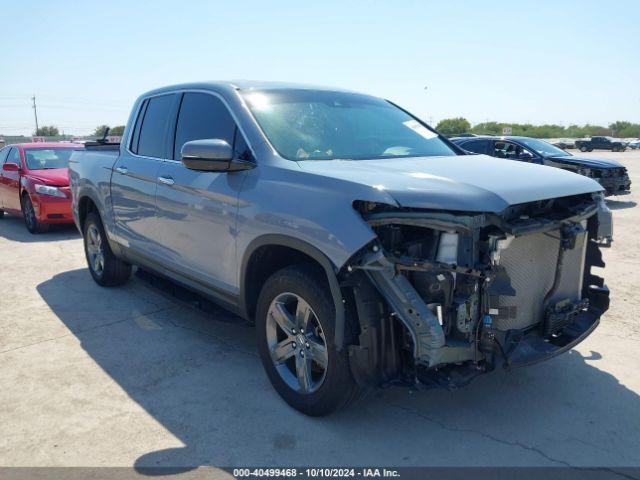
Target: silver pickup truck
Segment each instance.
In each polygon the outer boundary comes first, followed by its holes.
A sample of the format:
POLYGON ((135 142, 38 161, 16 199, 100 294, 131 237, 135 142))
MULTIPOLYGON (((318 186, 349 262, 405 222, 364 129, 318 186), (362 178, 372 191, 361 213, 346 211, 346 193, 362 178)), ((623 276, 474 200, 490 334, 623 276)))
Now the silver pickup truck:
POLYGON ((71 155, 70 172, 74 218, 83 237, 90 274, 103 287, 125 284, 135 264, 211 298, 256 324, 259 353, 272 385, 291 406, 310 415, 323 415, 345 406, 365 390, 390 384, 454 388, 499 365, 511 368, 543 360, 570 349, 593 331, 610 302, 607 287, 591 268, 604 266, 599 248, 611 240, 611 213, 604 204, 601 185, 588 178, 555 168, 467 154, 412 115, 389 101, 353 92, 269 83, 189 83, 150 91, 137 99, 120 145, 95 143, 71 155))

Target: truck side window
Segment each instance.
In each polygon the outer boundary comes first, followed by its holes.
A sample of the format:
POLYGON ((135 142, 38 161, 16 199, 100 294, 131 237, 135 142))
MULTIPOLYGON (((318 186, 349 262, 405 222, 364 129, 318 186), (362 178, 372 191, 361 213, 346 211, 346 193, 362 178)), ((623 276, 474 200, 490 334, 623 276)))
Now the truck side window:
POLYGON ((184 93, 177 122, 174 149, 174 159, 179 160, 182 146, 188 141, 204 139, 221 139, 226 141, 233 147, 234 141, 235 123, 224 103, 216 96, 203 93, 184 93))
POLYGON ((150 98, 143 119, 139 135, 137 152, 139 155, 158 158, 163 158, 165 155, 165 150, 166 128, 171 108, 174 98, 174 94, 169 94, 150 98))
POLYGON ((138 153, 139 136, 142 122, 145 114, 148 103, 148 98, 142 102, 138 114, 133 131, 131 140, 130 145, 130 150, 134 153, 138 153))
POLYGON ((233 147, 234 154, 234 158, 242 160, 251 161, 253 158, 251 152, 241 131, 236 126, 235 131, 235 135, 233 147))

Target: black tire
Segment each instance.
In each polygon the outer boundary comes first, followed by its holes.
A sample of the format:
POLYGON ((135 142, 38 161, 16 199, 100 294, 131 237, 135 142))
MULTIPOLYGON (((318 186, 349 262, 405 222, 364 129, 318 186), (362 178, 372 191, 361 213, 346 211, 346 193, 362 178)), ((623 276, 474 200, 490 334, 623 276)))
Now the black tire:
POLYGON ((110 247, 99 215, 94 212, 90 212, 86 217, 83 228, 83 238, 85 254, 89 270, 93 278, 99 285, 107 287, 118 286, 127 282, 131 275, 132 269, 131 265, 117 258, 114 254, 110 247), (99 262, 95 262, 96 255, 99 262), (99 244, 95 241, 99 238, 99 244))
MULTIPOLYGON (((303 413, 312 416, 322 416, 344 408, 361 395, 362 391, 353 378, 350 370, 347 349, 337 350, 334 344, 335 324, 335 312, 334 303, 322 271, 312 265, 302 264, 285 268, 273 274, 265 283, 259 296, 256 314, 257 339, 262 363, 273 386, 278 393, 289 405, 303 413), (320 327, 324 337, 327 359, 323 377, 316 390, 308 392, 295 391, 287 382, 277 368, 282 369, 285 364, 279 362, 278 367, 272 358, 267 331, 269 321, 268 317, 272 302, 286 294, 298 296, 306 302, 313 312, 313 317, 320 327)), ((297 351, 286 361, 298 362, 297 351)), ((311 358, 308 349, 307 356, 311 358)))
POLYGON ((24 222, 27 229, 31 234, 46 233, 49 229, 49 224, 45 224, 37 220, 33 206, 30 196, 26 193, 24 193, 21 198, 21 209, 24 222))
POLYGON ((587 147, 583 146, 580 146, 579 149, 581 152, 586 152, 588 151, 587 147))
POLYGON ((4 217, 4 210, 2 209, 0 209, 0 219, 1 221, 4 217))

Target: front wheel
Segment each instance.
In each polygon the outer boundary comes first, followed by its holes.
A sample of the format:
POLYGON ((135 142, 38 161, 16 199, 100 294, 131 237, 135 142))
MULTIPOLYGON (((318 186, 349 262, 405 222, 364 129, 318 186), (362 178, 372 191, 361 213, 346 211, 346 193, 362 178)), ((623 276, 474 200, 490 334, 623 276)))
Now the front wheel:
POLYGON ((21 208, 24 221, 27 229, 30 233, 35 234, 40 233, 44 233, 49 230, 49 225, 39 222, 35 213, 34 207, 30 197, 27 193, 24 193, 21 199, 21 208))
POLYGON ((285 268, 275 273, 266 282, 259 296, 256 315, 257 336, 261 359, 267 374, 276 391, 289 405, 305 414, 313 416, 325 415, 345 407, 358 396, 361 391, 351 375, 346 348, 339 352, 334 345, 335 325, 335 312, 334 303, 322 273, 311 266, 302 264, 285 268))
POLYGON ((121 285, 127 282, 131 274, 132 269, 130 264, 125 263, 116 257, 110 247, 100 217, 95 213, 91 212, 86 216, 83 232, 84 248, 89 270, 94 280, 101 286, 116 286, 121 285))
POLYGON ((582 146, 578 149, 582 152, 587 152, 588 149, 586 148, 588 147, 582 146))

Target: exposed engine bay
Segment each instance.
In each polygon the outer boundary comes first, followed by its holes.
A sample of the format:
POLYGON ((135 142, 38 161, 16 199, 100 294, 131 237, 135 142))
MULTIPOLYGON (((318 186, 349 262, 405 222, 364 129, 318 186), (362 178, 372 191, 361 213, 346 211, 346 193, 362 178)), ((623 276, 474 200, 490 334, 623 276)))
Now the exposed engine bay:
POLYGON ((431 211, 394 208, 366 202, 356 202, 355 207, 376 233, 377 238, 352 258, 341 275, 348 315, 359 320, 349 345, 352 371, 359 383, 378 386, 393 383, 456 388, 498 365, 510 368, 538 362, 570 349, 591 333, 609 304, 609 294, 602 278, 592 273, 592 267, 604 267, 600 247, 610 245, 612 235, 611 216, 601 194, 584 194, 516 205, 499 214, 431 211))

